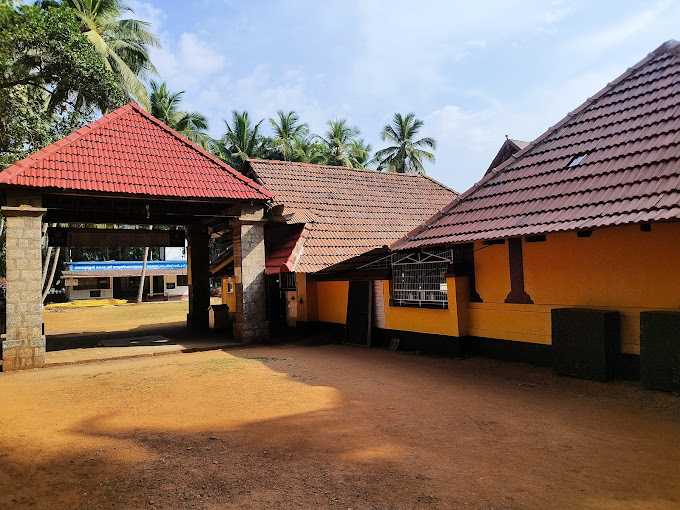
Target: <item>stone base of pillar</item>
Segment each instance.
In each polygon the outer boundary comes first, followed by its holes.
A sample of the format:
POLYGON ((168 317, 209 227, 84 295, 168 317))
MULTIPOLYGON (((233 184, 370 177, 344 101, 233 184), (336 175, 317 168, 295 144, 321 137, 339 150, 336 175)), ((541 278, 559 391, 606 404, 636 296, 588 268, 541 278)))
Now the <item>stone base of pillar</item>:
POLYGON ((28 348, 24 342, 16 341, 2 341, 2 371, 7 372, 19 370, 23 370, 43 367, 45 363, 45 336, 39 335, 31 341, 28 348))
POLYGON ((270 333, 269 322, 265 321, 259 322, 236 322, 233 326, 233 334, 234 340, 244 344, 261 343, 267 343, 270 338, 270 333))

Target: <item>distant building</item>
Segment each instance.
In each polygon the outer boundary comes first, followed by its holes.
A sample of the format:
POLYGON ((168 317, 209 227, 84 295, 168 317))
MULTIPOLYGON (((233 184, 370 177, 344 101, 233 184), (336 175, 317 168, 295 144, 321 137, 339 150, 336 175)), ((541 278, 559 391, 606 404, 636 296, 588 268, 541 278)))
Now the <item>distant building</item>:
MULTIPOLYGON (((92 299, 136 299, 144 261, 98 261, 96 262, 66 262, 67 268, 62 274, 65 282, 67 300, 92 299)), ((167 259, 159 261, 148 261, 144 286, 143 301, 188 298, 188 286, 186 248, 161 248, 161 257, 167 259)))

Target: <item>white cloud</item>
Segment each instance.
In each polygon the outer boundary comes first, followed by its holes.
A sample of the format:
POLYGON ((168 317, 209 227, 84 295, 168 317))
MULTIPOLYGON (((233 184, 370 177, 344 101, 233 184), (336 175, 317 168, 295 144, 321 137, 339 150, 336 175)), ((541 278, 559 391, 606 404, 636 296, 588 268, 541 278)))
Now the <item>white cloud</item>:
POLYGON ((666 12, 672 4, 670 0, 662 0, 638 12, 633 13, 617 24, 606 28, 599 28, 584 35, 573 38, 567 47, 573 53, 579 55, 588 55, 592 57, 617 46, 639 33, 648 28, 666 12))
POLYGON ((197 34, 191 33, 182 33, 179 40, 178 49, 179 57, 182 64, 184 73, 188 73, 197 74, 201 77, 206 77, 219 71, 224 67, 227 62, 227 58, 223 55, 219 53, 207 42, 199 38, 197 34))

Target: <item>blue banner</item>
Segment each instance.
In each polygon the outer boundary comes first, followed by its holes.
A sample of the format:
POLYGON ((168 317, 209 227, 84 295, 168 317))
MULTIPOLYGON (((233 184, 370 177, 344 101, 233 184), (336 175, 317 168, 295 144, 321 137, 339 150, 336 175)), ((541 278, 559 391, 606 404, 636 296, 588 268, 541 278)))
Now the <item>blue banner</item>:
MULTIPOLYGON (((143 266, 143 261, 108 261, 106 262, 68 262, 69 271, 77 272, 100 271, 120 270, 141 271, 143 266)), ((166 270, 187 270, 187 261, 149 261, 147 264, 147 269, 166 270)))

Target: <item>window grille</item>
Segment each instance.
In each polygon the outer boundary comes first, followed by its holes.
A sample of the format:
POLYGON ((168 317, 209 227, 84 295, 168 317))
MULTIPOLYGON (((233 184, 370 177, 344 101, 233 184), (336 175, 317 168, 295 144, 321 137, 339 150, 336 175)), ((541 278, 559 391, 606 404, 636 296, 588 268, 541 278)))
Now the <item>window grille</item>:
POLYGON ((284 273, 280 273, 280 290, 296 290, 296 273, 292 272, 286 272, 284 273))
POLYGON ((446 249, 432 250, 428 252, 404 253, 394 254, 392 262, 393 278, 393 303, 399 306, 432 306, 444 308, 448 308, 448 302, 446 273, 450 264, 454 258, 453 249, 446 249))

